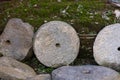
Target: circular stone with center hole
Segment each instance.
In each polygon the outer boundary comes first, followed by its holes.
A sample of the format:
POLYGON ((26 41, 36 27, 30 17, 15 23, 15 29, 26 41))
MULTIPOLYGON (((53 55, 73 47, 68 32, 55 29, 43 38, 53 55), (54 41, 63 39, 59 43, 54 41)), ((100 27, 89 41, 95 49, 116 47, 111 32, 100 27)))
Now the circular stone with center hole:
POLYGON ((117 24, 113 24, 105 27, 104 29, 99 32, 94 43, 93 52, 94 50, 94 57, 97 63, 104 66, 110 67, 116 70, 120 70, 120 25, 118 22, 117 24))
POLYGON ((52 73, 52 80, 120 80, 120 74, 117 72, 109 68, 104 67, 100 66, 86 65, 82 66, 64 66, 54 70, 52 73))
POLYGON ((77 57, 79 50, 80 41, 78 36, 77 35, 76 31, 68 24, 64 22, 60 21, 52 21, 47 23, 46 23, 40 27, 36 34, 34 38, 34 46, 33 44, 35 54, 39 61, 45 65, 49 67, 58 67, 63 65, 67 65, 74 61, 75 58, 77 57))
POLYGON ((27 57, 31 56, 32 52, 31 49, 32 45, 32 41, 33 35, 34 34, 33 31, 33 27, 29 24, 24 22, 20 19, 16 18, 13 18, 9 20, 3 32, 0 37, 0 53, 1 55, 11 57, 18 60, 22 60, 26 58, 27 57))

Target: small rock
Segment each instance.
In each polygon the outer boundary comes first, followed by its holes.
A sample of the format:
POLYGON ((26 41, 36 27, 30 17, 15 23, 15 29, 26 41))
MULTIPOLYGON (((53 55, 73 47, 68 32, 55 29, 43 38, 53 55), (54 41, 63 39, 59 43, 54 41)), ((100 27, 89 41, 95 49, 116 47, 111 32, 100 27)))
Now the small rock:
POLYGON ((28 80, 51 80, 51 76, 48 74, 41 74, 34 77, 25 79, 28 80))
POLYGON ((50 22, 49 22, 41 26, 39 30, 37 32, 34 38, 34 46, 33 44, 35 54, 39 61, 45 65, 49 67, 58 67, 63 65, 67 65, 74 61, 75 58, 77 57, 79 50, 80 41, 78 36, 75 30, 68 24, 64 22, 60 21, 52 21, 50 22))
POLYGON ((61 2, 61 0, 57 0, 57 2, 61 2))
POLYGON ((6 56, 14 58, 18 60, 22 60, 26 58, 26 57, 31 55, 32 54, 28 52, 30 52, 30 48, 32 47, 32 43, 33 33, 34 35, 33 30, 33 28, 30 24, 26 23, 24 23, 21 19, 13 18, 14 19, 10 19, 7 24, 1 36, 0 37, 0 53, 4 56, 6 56))
POLYGON ((120 7, 120 0, 108 0, 108 2, 112 4, 112 5, 116 7, 120 7))
POLYGON ((120 17, 120 10, 116 9, 114 12, 116 18, 119 19, 120 17))
POLYGON ((95 40, 93 48, 94 56, 95 59, 98 64, 105 66, 110 67, 116 70, 120 70, 120 34, 119 36, 120 32, 120 24, 118 23, 116 24, 114 24, 107 26, 99 32, 95 40))
POLYGON ((29 77, 32 77, 36 75, 36 74, 32 68, 27 65, 17 61, 16 60, 9 57, 1 57, 0 60, 0 78, 2 78, 6 80, 23 80, 29 77))
POLYGON ((97 66, 87 65, 85 66, 73 66, 75 67, 71 66, 65 66, 57 69, 52 72, 52 80, 120 80, 120 74, 117 72, 109 68, 104 67, 100 66, 97 66))

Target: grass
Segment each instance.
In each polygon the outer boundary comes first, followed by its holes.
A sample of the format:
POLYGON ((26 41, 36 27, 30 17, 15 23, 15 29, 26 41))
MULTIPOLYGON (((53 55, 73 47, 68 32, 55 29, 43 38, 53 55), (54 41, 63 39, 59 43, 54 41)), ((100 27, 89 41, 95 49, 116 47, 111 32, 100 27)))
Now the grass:
POLYGON ((51 71, 54 70, 54 68, 50 68, 45 66, 42 64, 40 64, 40 63, 34 55, 30 60, 23 62, 31 66, 37 73, 37 74, 46 73, 44 74, 49 73, 53 72, 51 71))
MULTIPOLYGON (((64 0, 61 2, 59 3, 55 1, 57 0, 25 0, 21 1, 17 0, 11 0, 13 1, 9 2, 0 3, 0 32, 2 32, 9 19, 14 18, 20 18, 24 21, 29 23, 34 27, 35 31, 43 24, 46 22, 48 22, 54 20, 59 20, 64 21, 70 24, 76 29, 77 33, 82 34, 95 34, 99 32, 100 30, 101 29, 107 25, 115 23, 114 22, 115 17, 113 13, 114 9, 111 5, 105 3, 107 2, 103 0, 81 0, 77 2, 76 2, 72 0, 68 1, 69 0, 64 0)), ((93 43, 89 43, 91 40, 81 40, 81 53, 75 61, 70 65, 75 65, 88 64, 95 63, 92 54, 92 50, 87 48, 92 47, 92 46, 93 43), (87 43, 85 42, 89 42, 87 43)), ((50 73, 53 69, 54 68, 50 68, 43 66, 45 65, 40 64, 40 62, 33 56, 31 60, 24 62, 26 63, 34 68, 34 70, 38 73, 50 73)), ((94 40, 92 41, 93 42, 94 40)))
POLYGON ((36 31, 44 22, 48 21, 57 20, 61 20, 66 22, 70 24, 76 29, 78 33, 82 33, 83 31, 81 30, 85 28, 84 34, 85 33, 92 33, 92 32, 96 33, 96 30, 98 33, 99 29, 100 29, 109 24, 113 23, 114 16, 110 16, 114 14, 110 13, 106 15, 110 17, 110 20, 106 20, 101 17, 104 11, 107 12, 112 12, 113 10, 113 8, 111 7, 107 7, 105 3, 101 1, 91 0, 93 1, 85 0, 77 2, 69 1, 64 1, 60 3, 53 1, 53 2, 49 0, 42 1, 36 0, 32 0, 26 1, 28 0, 23 0, 22 2, 18 1, 15 1, 4 3, 4 6, 2 3, 2 8, 0 5, 0 10, 2 10, 1 14, 0 15, 0 27, 2 27, 1 31, 2 31, 5 25, 10 18, 14 18, 15 17, 20 18, 25 21, 30 23, 30 24, 34 26, 35 30, 36 31), (66 8, 66 13, 63 13, 62 10, 63 12, 66 8), (66 7, 69 7, 67 10, 66 7))

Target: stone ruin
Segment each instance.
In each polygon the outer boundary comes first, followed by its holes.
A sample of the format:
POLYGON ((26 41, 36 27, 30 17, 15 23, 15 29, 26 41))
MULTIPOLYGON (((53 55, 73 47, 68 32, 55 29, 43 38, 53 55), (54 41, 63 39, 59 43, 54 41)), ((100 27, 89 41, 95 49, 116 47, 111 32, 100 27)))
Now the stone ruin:
POLYGON ((119 70, 119 43, 120 39, 119 34, 120 24, 114 24, 106 27, 102 30, 101 31, 96 38, 94 45, 94 57, 97 63, 101 65, 103 65, 101 66, 90 65, 76 66, 67 66, 74 61, 77 56, 79 52, 80 44, 80 40, 78 36, 76 31, 68 24, 64 22, 60 21, 53 21, 43 24, 34 35, 33 28, 30 24, 24 22, 20 19, 14 18, 9 20, 3 32, 0 37, 0 55, 3 57, 0 57, 0 80, 120 80, 120 74, 116 71, 114 70, 119 70), (35 54, 39 61, 43 64, 48 67, 52 67, 56 68, 51 74, 36 74, 36 72, 29 66, 21 62, 20 61, 30 57, 32 54, 32 45, 35 54), (110 67, 111 68, 107 68, 107 67, 110 67), (105 66, 107 66, 106 67, 102 67, 105 66), (59 68, 56 67, 61 67, 59 68))

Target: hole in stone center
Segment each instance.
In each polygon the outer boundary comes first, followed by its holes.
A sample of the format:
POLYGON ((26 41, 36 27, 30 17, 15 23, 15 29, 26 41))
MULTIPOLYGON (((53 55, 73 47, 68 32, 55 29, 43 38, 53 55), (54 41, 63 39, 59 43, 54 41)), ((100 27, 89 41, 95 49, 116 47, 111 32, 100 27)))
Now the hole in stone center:
POLYGON ((84 69, 83 74, 90 74, 91 73, 90 70, 85 70, 84 69))
POLYGON ((118 47, 118 51, 120 51, 120 47, 118 47))
POLYGON ((0 53, 0 57, 4 56, 2 55, 4 54, 0 53))
POLYGON ((6 42, 7 44, 11 44, 10 40, 6 40, 6 42))
POLYGON ((60 43, 56 43, 55 45, 56 47, 60 47, 61 46, 60 43))

